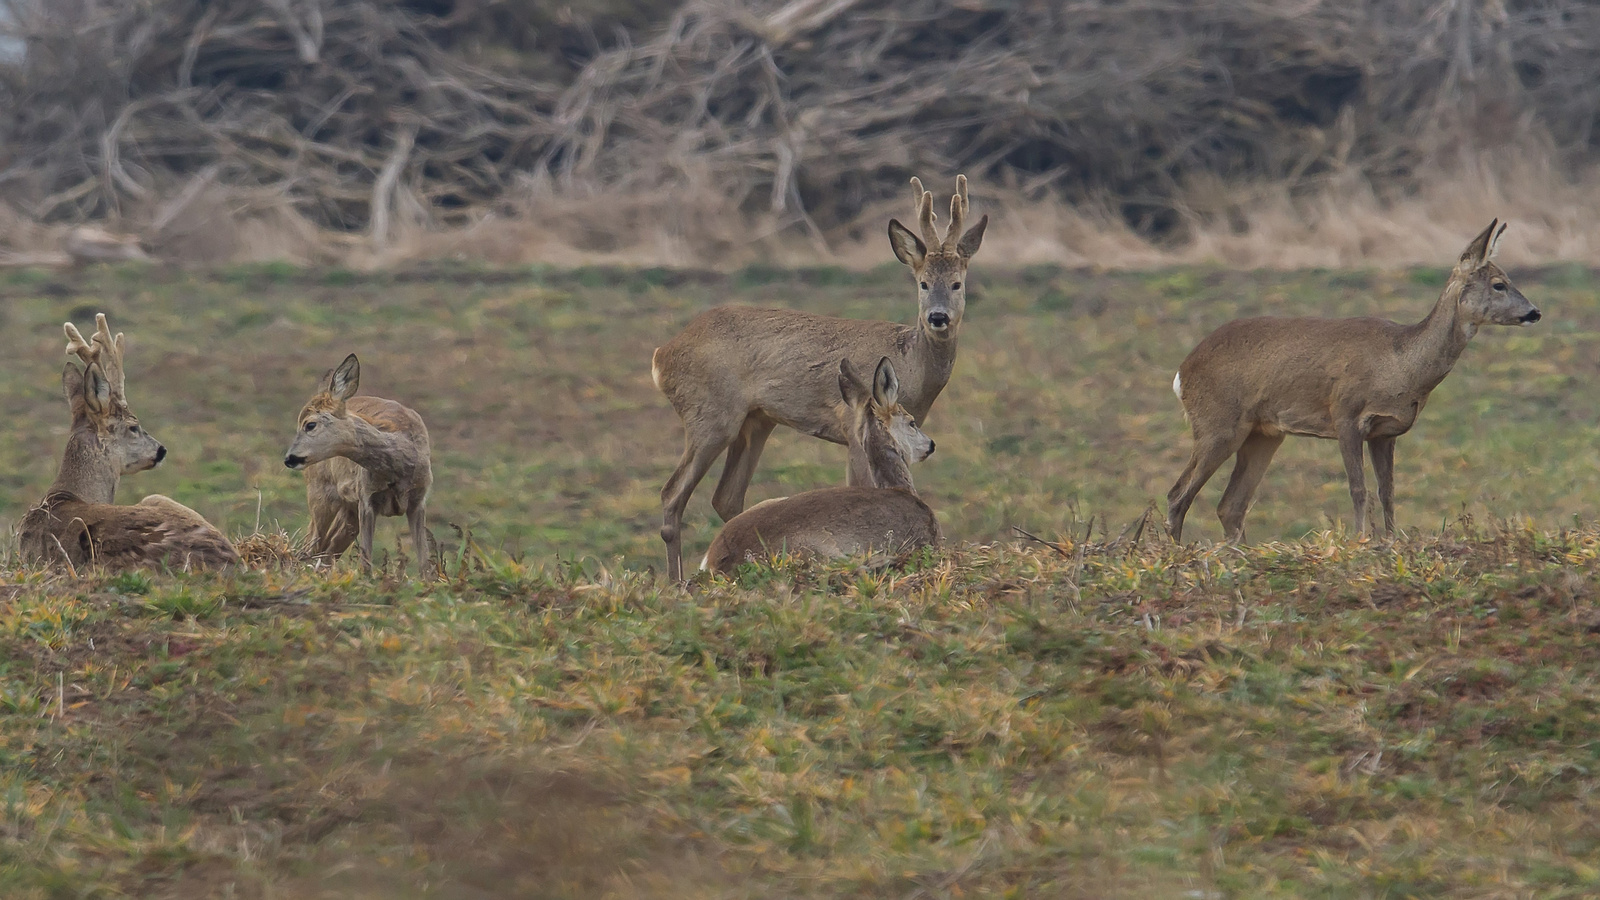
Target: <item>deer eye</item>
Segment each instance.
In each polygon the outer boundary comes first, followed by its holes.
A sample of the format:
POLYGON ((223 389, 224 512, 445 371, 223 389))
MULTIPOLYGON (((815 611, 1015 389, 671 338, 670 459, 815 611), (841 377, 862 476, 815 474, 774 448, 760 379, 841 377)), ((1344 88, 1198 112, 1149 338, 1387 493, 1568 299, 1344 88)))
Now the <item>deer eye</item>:
POLYGON ((951 290, 960 290, 962 286, 961 282, 958 281, 951 284, 951 290))
POLYGON ((308 433, 314 431, 316 427, 316 423, 313 421, 307 421, 304 426, 304 431, 308 433))
POLYGON ((129 432, 133 434, 137 434, 141 431, 137 424, 132 424, 134 425, 129 426, 129 432))
POLYGON ((1502 282, 1497 282, 1492 284, 1493 290, 1500 292, 1504 292, 1506 289, 1506 284, 1502 282))

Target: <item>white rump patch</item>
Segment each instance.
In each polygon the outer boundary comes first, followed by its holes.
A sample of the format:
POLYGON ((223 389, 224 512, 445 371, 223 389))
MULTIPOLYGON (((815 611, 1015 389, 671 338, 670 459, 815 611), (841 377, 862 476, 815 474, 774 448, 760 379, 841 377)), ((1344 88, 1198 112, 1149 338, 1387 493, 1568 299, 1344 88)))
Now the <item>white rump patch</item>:
POLYGON ((657 389, 661 391, 661 380, 660 369, 658 359, 660 348, 656 348, 652 353, 651 370, 652 380, 657 389))
POLYGON ((1177 373, 1174 377, 1172 385, 1174 393, 1180 401, 1182 401, 1181 378, 1181 373, 1177 373))
POLYGON ((699 567, 700 572, 708 569, 709 555, 708 551, 703 557, 699 567))

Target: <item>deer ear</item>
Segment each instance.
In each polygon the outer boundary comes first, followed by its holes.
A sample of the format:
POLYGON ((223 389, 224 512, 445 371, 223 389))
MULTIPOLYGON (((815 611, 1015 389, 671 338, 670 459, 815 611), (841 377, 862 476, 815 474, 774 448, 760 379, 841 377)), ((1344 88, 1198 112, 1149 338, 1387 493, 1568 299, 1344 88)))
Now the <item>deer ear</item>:
POLYGON ((354 395, 359 386, 360 370, 359 362, 356 355, 352 353, 329 375, 328 386, 328 392, 342 400, 348 400, 354 395))
POLYGON ((62 373, 62 383, 63 393, 74 415, 78 413, 79 409, 85 402, 83 372, 75 365, 71 363, 66 363, 62 373))
POLYGON ((847 358, 840 358, 838 382, 842 399, 852 407, 862 405, 868 400, 870 393, 868 388, 847 358))
POLYGON ((898 259, 903 263, 914 268, 921 265, 927 255, 927 248, 922 240, 895 219, 891 219, 888 228, 888 233, 892 249, 898 259))
POLYGON ((978 250, 982 242, 988 219, 988 215, 983 215, 980 220, 963 234, 957 245, 957 254, 963 259, 970 259, 978 250))
POLYGON ((89 412, 99 416, 107 415, 111 409, 111 393, 110 384, 98 364, 90 364, 82 375, 81 384, 81 394, 89 412))
POLYGON ((873 386, 873 397, 881 409, 889 409, 897 403, 899 384, 895 371, 888 357, 882 357, 875 370, 873 386))
POLYGON ((1482 265, 1488 259, 1489 246, 1499 219, 1495 219, 1468 245, 1459 258, 1459 263, 1477 267, 1482 265))

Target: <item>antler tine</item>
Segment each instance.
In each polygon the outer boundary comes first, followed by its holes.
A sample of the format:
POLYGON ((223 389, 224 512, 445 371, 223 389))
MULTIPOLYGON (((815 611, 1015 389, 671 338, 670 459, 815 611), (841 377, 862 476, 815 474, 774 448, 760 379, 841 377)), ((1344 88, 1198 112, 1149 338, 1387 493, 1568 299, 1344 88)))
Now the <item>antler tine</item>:
POLYGON ((965 175, 957 175, 957 190, 951 199, 951 220, 946 230, 945 237, 941 245, 944 251, 948 253, 954 252, 957 243, 961 236, 961 231, 968 208, 966 181, 965 175))
POLYGON ((922 197, 925 192, 924 187, 920 180, 917 176, 912 176, 910 182, 914 192, 914 204, 917 205, 919 210, 922 197))
POLYGON ((924 191, 918 201, 917 210, 919 225, 924 244, 930 251, 942 245, 934 224, 935 217, 932 206, 933 196, 931 192, 924 191))
POLYGON ((65 335, 68 341, 66 351, 67 355, 75 354, 83 361, 86 366, 97 362, 98 350, 84 339, 78 330, 70 321, 63 325, 65 335))
POLYGON ((94 343, 98 345, 98 360, 109 384, 113 401, 125 404, 125 382, 123 364, 124 335, 120 332, 113 337, 109 329, 106 314, 96 313, 96 333, 93 338, 94 343))

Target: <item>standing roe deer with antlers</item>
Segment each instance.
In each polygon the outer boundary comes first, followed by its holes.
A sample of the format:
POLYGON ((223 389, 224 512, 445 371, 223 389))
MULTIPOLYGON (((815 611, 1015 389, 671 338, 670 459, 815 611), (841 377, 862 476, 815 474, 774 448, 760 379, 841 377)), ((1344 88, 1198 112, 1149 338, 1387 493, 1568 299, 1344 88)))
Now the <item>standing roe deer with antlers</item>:
POLYGON ((182 569, 218 568, 242 562, 228 539, 195 511, 163 495, 149 495, 132 507, 113 504, 120 476, 154 468, 167 456, 165 447, 143 430, 126 402, 123 362, 124 335, 111 336, 105 314, 96 314, 96 334, 87 342, 71 323, 64 324, 68 354, 78 356, 84 368, 67 362, 62 374, 63 389, 74 419, 58 475, 41 503, 27 511, 19 527, 22 556, 32 561, 73 567, 96 566, 111 570, 150 567, 182 569))
POLYGON ((376 516, 406 516, 420 575, 426 579, 433 569, 426 526, 426 501, 432 483, 429 436, 420 415, 398 402, 369 396, 355 397, 361 372, 356 354, 350 354, 338 367, 327 374, 318 393, 305 404, 298 418, 298 431, 283 460, 288 468, 305 470, 311 525, 311 556, 332 562, 359 538, 358 550, 363 571, 370 571, 376 516))
POLYGON ((1490 258, 1505 227, 1494 221, 1472 241, 1460 257, 1431 313, 1419 324, 1403 325, 1379 318, 1258 317, 1228 322, 1202 340, 1184 361, 1172 383, 1194 434, 1192 457, 1168 495, 1168 530, 1180 541, 1186 512, 1202 486, 1229 455, 1238 455, 1218 510, 1228 540, 1243 540, 1243 522, 1253 494, 1278 447, 1289 433, 1339 441, 1359 534, 1367 529, 1362 443, 1370 449, 1386 531, 1392 534, 1394 442, 1412 427, 1434 388, 1443 380, 1482 324, 1521 325, 1539 321, 1541 315, 1490 258))
POLYGON ((728 574, 748 559, 761 559, 778 552, 831 557, 940 545, 940 531, 932 510, 915 494, 908 465, 931 456, 935 443, 919 430, 911 414, 898 402, 899 384, 892 362, 886 356, 878 362, 871 387, 863 383, 847 358, 839 359, 837 383, 840 396, 852 414, 849 430, 849 486, 821 489, 760 503, 732 518, 712 542, 700 568, 728 574))
POLYGON ((893 219, 887 230, 896 257, 911 269, 918 286, 919 317, 916 326, 828 317, 789 310, 725 306, 702 313, 652 355, 652 378, 685 424, 685 453, 661 492, 663 511, 662 537, 667 546, 669 579, 682 580, 681 521, 691 494, 715 460, 726 449, 726 461, 711 503, 720 516, 731 521, 744 507, 746 490, 767 438, 779 423, 840 445, 849 442, 848 410, 842 405, 834 376, 840 360, 848 359, 864 369, 887 355, 901 374, 903 407, 918 420, 923 420, 952 373, 965 300, 964 285, 968 263, 979 248, 987 223, 987 215, 963 233, 968 204, 965 176, 958 176, 946 232, 939 236, 934 224, 933 196, 913 177, 921 238, 893 219))

